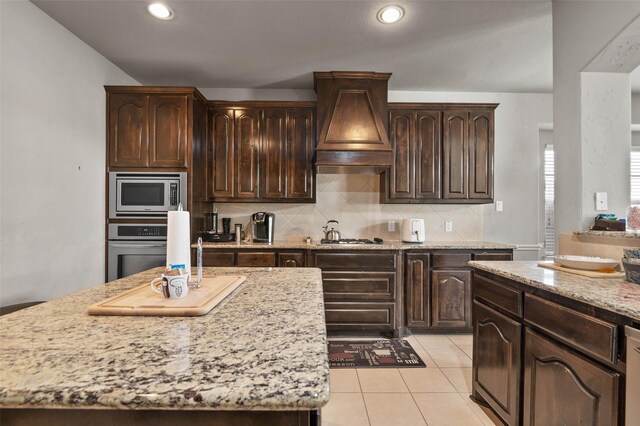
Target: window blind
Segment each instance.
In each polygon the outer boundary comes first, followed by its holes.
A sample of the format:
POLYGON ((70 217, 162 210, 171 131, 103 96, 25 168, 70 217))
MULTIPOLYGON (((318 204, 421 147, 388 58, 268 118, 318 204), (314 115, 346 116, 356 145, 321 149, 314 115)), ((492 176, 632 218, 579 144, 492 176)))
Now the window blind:
POLYGON ((631 192, 630 196, 631 204, 640 204, 640 147, 632 147, 631 154, 630 168, 631 192))
MULTIPOLYGON (((544 235, 545 241, 545 254, 549 256, 554 254, 555 242, 554 217, 554 195, 555 175, 554 156, 553 145, 546 145, 544 153, 544 177, 545 217, 545 231, 544 235)), ((640 185, 640 178, 638 182, 640 185)), ((639 195, 640 193, 640 186, 639 188, 639 195)))

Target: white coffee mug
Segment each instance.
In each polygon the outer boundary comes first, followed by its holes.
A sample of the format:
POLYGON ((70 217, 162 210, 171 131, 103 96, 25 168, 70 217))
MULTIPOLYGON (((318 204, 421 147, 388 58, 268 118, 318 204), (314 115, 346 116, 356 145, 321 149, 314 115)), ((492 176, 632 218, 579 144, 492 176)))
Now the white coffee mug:
POLYGON ((150 283, 152 291, 161 294, 166 298, 183 298, 187 296, 189 289, 188 281, 189 277, 188 274, 172 276, 165 276, 163 273, 162 277, 156 278, 150 283))

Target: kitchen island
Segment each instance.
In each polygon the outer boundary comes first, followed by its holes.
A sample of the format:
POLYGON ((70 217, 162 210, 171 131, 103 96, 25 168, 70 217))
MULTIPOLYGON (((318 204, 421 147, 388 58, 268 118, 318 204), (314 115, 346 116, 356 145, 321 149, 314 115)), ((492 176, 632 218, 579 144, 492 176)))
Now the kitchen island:
POLYGON ((144 283, 159 275, 162 268, 157 268, 58 299, 0 318, 0 421, 3 425, 38 424, 140 424, 144 425, 185 424, 299 425, 318 424, 318 411, 329 400, 329 374, 321 276, 317 268, 204 268, 204 276, 231 274, 248 276, 246 281, 207 315, 196 317, 156 317, 88 316, 87 306, 144 283))
POLYGON ((621 279, 596 279, 539 267, 536 262, 472 262, 468 263, 474 269, 473 294, 473 340, 472 399, 487 404, 507 425, 563 424, 623 425, 625 421, 625 403, 638 403, 631 393, 627 398, 625 386, 628 370, 624 327, 640 328, 640 286, 621 279))

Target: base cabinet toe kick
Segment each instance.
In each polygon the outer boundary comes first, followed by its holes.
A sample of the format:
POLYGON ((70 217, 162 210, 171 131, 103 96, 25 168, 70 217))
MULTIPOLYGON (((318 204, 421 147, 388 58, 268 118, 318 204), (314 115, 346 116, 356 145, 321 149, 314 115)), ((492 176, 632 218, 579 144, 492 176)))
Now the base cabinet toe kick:
POLYGON ((625 425, 625 379, 626 373, 624 327, 632 324, 632 320, 617 314, 596 309, 589 305, 535 288, 485 271, 475 270, 473 281, 473 343, 472 398, 477 402, 488 405, 506 425, 625 425))

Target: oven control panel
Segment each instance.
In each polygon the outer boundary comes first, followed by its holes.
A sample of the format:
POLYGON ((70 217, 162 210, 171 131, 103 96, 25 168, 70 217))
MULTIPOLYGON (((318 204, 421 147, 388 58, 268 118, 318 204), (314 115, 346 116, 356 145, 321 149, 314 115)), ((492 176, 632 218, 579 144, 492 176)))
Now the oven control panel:
POLYGON ((157 224, 159 225, 143 224, 109 224, 108 240, 166 240, 167 236, 167 225, 157 224))

